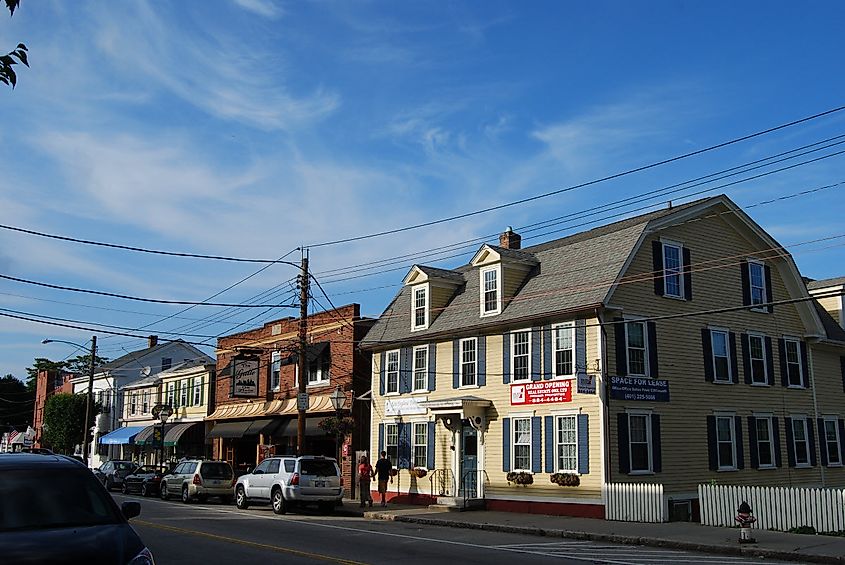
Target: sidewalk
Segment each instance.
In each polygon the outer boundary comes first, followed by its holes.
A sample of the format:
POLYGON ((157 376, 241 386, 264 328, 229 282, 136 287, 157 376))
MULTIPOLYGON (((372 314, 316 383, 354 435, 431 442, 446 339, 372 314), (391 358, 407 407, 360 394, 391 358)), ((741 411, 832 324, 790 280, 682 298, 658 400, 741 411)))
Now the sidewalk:
POLYGON ((739 545, 739 529, 704 526, 696 523, 678 522, 655 524, 621 522, 582 518, 486 511, 444 512, 421 506, 388 504, 388 508, 379 508, 377 502, 373 508, 360 509, 355 500, 344 500, 343 512, 348 515, 361 516, 370 519, 389 520, 439 526, 456 527, 551 537, 556 537, 671 548, 719 554, 818 563, 845 564, 845 537, 807 535, 752 529, 752 534, 758 543, 739 545))

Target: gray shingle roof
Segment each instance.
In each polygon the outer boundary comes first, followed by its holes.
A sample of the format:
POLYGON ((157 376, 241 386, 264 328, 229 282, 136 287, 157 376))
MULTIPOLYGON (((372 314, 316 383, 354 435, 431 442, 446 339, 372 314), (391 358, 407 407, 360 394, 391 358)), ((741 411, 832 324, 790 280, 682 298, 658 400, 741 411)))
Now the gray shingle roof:
POLYGON ((807 287, 809 290, 813 290, 835 286, 845 285, 845 276, 841 277, 819 280, 811 281, 807 283, 807 287))
POLYGON ((423 265, 416 265, 417 268, 428 276, 433 277, 454 280, 462 283, 464 279, 462 275, 455 271, 423 265))
POLYGON ((601 304, 639 238, 649 222, 709 200, 702 199, 693 202, 652 212, 519 250, 509 250, 490 246, 498 251, 513 252, 523 260, 530 257, 539 263, 532 270, 512 301, 505 305, 500 315, 480 318, 478 269, 465 265, 450 272, 461 273, 464 281, 445 308, 433 320, 427 330, 410 332, 410 286, 403 287, 360 344, 363 348, 369 348, 406 341, 424 341, 434 335, 456 335, 464 331, 468 333, 481 328, 522 324, 530 320, 540 320, 558 313, 580 309, 601 304))
POLYGON ((837 341, 845 342, 845 331, 835 320, 827 310, 825 310, 817 300, 813 300, 812 302, 821 320, 828 338, 837 341))

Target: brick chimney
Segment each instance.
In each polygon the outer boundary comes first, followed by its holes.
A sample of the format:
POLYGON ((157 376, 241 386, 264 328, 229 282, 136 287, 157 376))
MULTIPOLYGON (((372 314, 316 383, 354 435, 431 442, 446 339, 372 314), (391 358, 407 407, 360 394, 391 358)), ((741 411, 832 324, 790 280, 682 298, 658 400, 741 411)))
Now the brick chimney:
POLYGON ((148 347, 151 348, 156 346, 158 342, 158 336, 154 335, 150 335, 148 339, 148 347))
POLYGON ((508 226, 504 232, 499 236, 499 246, 508 249, 520 249, 521 245, 521 236, 514 232, 511 226, 508 226))

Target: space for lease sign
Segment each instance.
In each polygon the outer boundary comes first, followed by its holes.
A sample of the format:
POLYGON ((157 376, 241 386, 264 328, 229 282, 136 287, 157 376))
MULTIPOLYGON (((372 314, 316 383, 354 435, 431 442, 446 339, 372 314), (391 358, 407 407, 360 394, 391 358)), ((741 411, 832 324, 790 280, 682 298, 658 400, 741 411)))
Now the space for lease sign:
POLYGON ((546 381, 537 381, 515 384, 511 384, 511 405, 526 405, 550 403, 565 402, 570 402, 572 399, 572 380, 550 380, 546 381))
POLYGON ((669 384, 667 380, 662 380, 656 379, 612 376, 610 380, 610 397, 615 399, 639 401, 669 402, 669 384))

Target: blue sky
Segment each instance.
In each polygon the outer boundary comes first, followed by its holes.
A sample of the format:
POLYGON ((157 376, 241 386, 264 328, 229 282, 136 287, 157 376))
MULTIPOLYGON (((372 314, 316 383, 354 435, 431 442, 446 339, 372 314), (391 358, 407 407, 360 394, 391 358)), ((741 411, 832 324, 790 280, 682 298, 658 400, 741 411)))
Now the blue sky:
MULTIPOLYGON (((164 250, 256 258, 277 258, 300 246, 419 223, 551 191, 692 151, 842 105, 843 77, 838 64, 845 7, 839 3, 735 2, 288 2, 265 0, 78 2, 24 0, 13 18, 0 17, 0 51, 25 41, 33 67, 20 70, 17 89, 1 89, 3 173, 0 183, 0 224, 74 237, 164 250)), ((461 221, 343 245, 311 248, 311 266, 336 305, 359 301, 365 315, 376 316, 387 306, 413 259, 392 261, 389 272, 337 282, 328 271, 468 240, 608 203, 845 133, 845 111, 812 122, 624 178, 461 221)), ((169 300, 203 300, 258 270, 258 265, 153 256, 55 241, 0 229, 0 274, 60 285, 169 300)), ((222 309, 203 306, 189 310, 84 295, 0 280, 0 309, 138 329, 134 333, 226 335, 296 311, 244 311, 210 322, 222 309)), ((748 210, 751 216, 785 245, 843 233, 843 190, 832 189, 748 210)), ((85 344, 92 333, 0 317, 0 373, 22 377, 35 356, 60 359, 77 353, 70 346, 39 344, 45 336, 85 344)), ((845 180, 842 156, 834 157, 721 190, 743 206, 845 180)), ((240 304, 271 288, 268 300, 290 301, 294 268, 274 265, 214 300, 240 304)), ((816 278, 845 275, 843 240, 791 248, 803 274, 816 278)), ((142 340, 98 333, 102 354, 113 358, 143 346, 142 340)), ((448 267, 463 264, 472 252, 459 257, 418 261, 448 267)), ((537 243, 581 229, 562 224, 557 232, 524 242, 537 243)))

